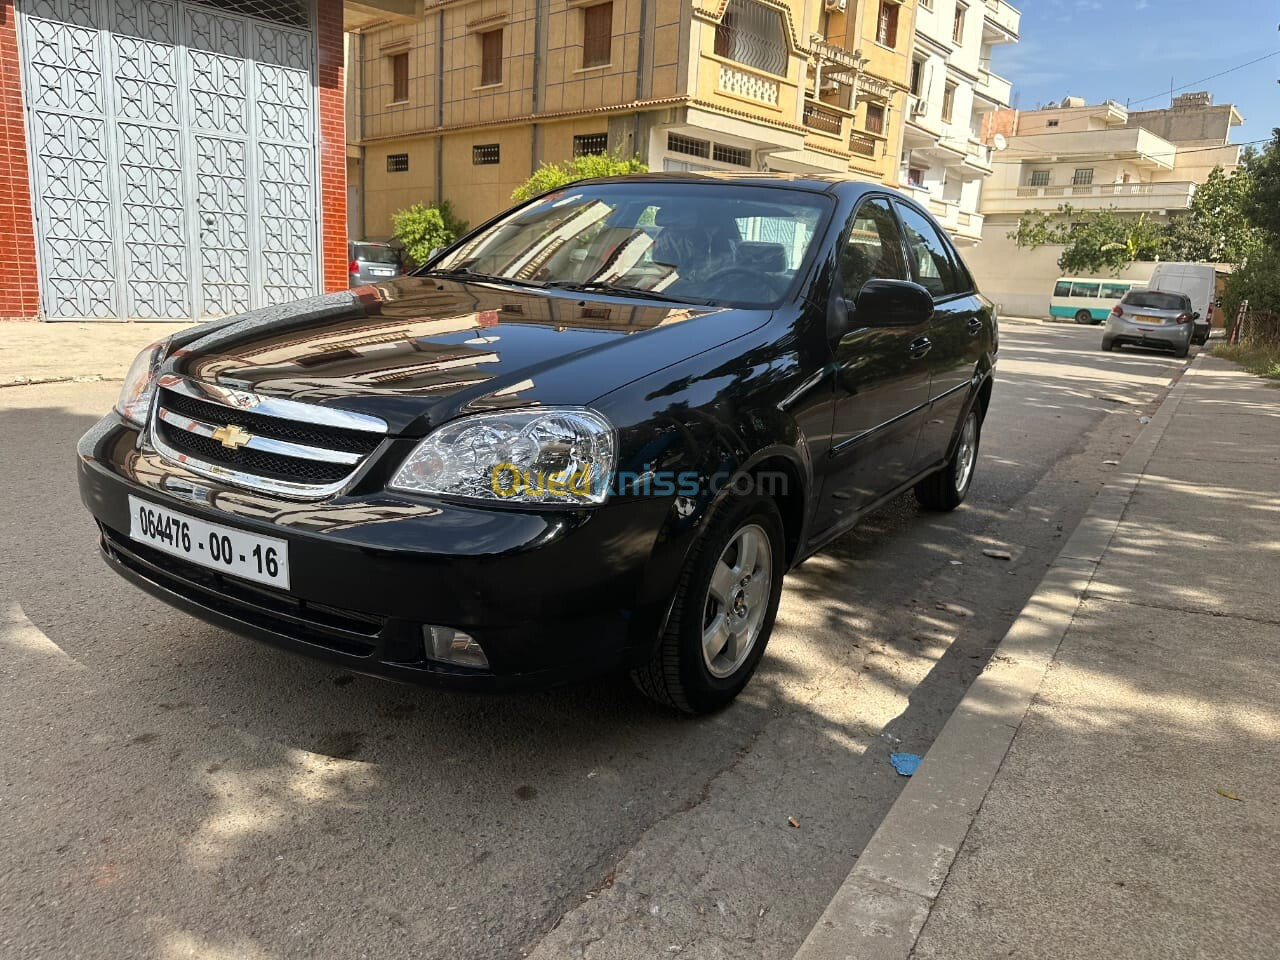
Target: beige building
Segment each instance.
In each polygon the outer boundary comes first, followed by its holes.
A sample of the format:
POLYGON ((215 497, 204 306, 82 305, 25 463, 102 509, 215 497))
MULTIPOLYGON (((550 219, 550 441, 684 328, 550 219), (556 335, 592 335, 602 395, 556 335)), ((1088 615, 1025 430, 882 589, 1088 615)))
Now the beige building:
MULTIPOLYGON (((1112 210, 1119 214, 1163 222, 1188 210, 1195 190, 1218 165, 1229 171, 1238 167, 1241 147, 1229 143, 1232 129, 1244 122, 1232 105, 1215 106, 1207 92, 1179 96, 1168 109, 1131 112, 1115 101, 1088 105, 1078 98, 1065 98, 1058 106, 1032 111, 1003 111, 987 118, 986 137, 1004 148, 993 152, 993 173, 982 194, 981 209, 985 219, 984 243, 965 257, 983 291, 1012 315, 1047 316, 1050 292, 1059 273, 1056 261, 1062 248, 1049 246, 1032 251, 1020 248, 1008 237, 1026 211, 1052 212, 1065 203, 1078 210, 1112 210)), ((1146 280, 1155 264, 1136 263, 1121 275, 1128 279, 1146 280)))
POLYGON ((910 66, 916 0, 447 0, 419 3, 415 11, 362 25, 348 40, 348 174, 352 236, 388 236, 393 212, 415 203, 446 199, 473 225, 507 207, 511 193, 543 162, 561 162, 580 154, 610 151, 639 156, 654 170, 770 170, 823 173, 896 183, 910 66))

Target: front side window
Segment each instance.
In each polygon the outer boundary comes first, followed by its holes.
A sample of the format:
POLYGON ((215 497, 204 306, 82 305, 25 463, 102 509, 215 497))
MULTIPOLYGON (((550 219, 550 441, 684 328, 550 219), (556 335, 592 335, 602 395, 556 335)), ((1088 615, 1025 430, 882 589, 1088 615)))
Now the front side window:
POLYGON ((833 203, 828 196, 799 190, 709 183, 610 183, 567 186, 507 215, 503 219, 461 244, 436 267, 545 286, 602 285, 654 293, 691 302, 711 302, 732 306, 775 306, 790 289, 812 256, 816 237, 822 233, 833 203))
POLYGON ((947 246, 938 231, 925 215, 908 206, 899 205, 899 211, 904 228, 908 255, 918 283, 925 287, 936 299, 962 292, 962 283, 952 262, 947 246))
POLYGON ((841 292, 845 299, 854 301, 867 281, 874 279, 908 280, 910 276, 903 258, 901 234, 897 222, 887 201, 877 198, 864 201, 855 212, 847 240, 840 254, 841 292))
POLYGON ((1053 296, 1063 298, 1071 296, 1071 285, 1070 281, 1063 280, 1059 280, 1055 285, 1053 296))
POLYGON ((772 75, 786 76, 790 51, 787 39, 787 31, 781 11, 754 0, 730 0, 716 29, 714 47, 715 54, 772 75))

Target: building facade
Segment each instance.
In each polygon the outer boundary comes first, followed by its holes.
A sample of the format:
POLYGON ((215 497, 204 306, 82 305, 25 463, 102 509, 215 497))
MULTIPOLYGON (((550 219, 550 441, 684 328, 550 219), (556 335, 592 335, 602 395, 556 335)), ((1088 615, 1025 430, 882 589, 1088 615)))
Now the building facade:
POLYGON ((0 286, 0 318, 203 320, 346 286, 342 0, 16 0, 0 0, 0 204, 10 228, 10 268, 0 286))
POLYGON ((353 232, 370 239, 390 235, 392 213, 414 203, 448 199, 461 217, 475 224, 507 207, 512 192, 541 164, 604 151, 638 156, 653 170, 793 171, 822 173, 895 183, 916 8, 914 0, 857 3, 847 0, 444 0, 426 3, 419 15, 364 28, 351 42, 348 177, 360 187, 353 232))
MULTIPOLYGON (((1217 166, 1232 172, 1239 164, 1241 147, 1229 143, 1232 130, 1244 121, 1232 105, 1215 106, 1207 92, 1178 96, 1169 109, 1132 112, 1113 100, 1091 105, 1078 98, 1066 98, 1057 106, 1022 112, 1008 110, 988 117, 987 131, 992 140, 998 131, 1006 148, 993 154, 993 173, 980 199, 986 223, 986 240, 966 258, 983 291, 1013 315, 1047 316, 1050 291, 1059 273, 1056 262, 1062 248, 1051 245, 1034 250, 1019 249, 1009 235, 1027 211, 1052 213, 1065 204, 1082 211, 1110 210, 1123 216, 1143 216, 1160 224, 1189 210, 1195 190, 1217 166), (1017 271, 1008 270, 1016 257, 1017 271)), ((1155 264, 1134 263, 1123 275, 1125 279, 1146 280, 1155 264)))
POLYGON ((991 71, 995 48, 1019 41, 1020 11, 1001 0, 921 0, 916 18, 915 41, 909 72, 909 96, 899 178, 905 190, 927 205, 961 246, 973 246, 985 236, 980 200, 986 179, 993 173, 992 147, 982 136, 991 114, 1010 107, 1011 82, 991 71))

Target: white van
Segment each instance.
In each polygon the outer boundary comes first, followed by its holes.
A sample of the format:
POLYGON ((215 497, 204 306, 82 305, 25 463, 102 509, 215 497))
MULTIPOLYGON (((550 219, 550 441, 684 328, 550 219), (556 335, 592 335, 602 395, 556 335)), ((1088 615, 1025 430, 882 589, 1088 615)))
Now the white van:
POLYGON ((1209 337, 1216 298, 1216 272, 1213 265, 1204 263, 1162 263, 1157 263, 1147 288, 1151 290, 1184 294, 1190 299, 1195 313, 1195 326, 1192 343, 1204 344, 1209 337))

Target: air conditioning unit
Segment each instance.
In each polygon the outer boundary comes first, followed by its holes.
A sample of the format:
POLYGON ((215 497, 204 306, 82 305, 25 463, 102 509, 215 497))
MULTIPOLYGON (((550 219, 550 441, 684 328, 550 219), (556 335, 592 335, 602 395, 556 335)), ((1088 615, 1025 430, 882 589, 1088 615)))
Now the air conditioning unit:
POLYGON ((925 115, 927 111, 927 103, 921 98, 917 97, 913 97, 910 102, 910 116, 914 118, 925 115))
POLYGON ((820 93, 833 93, 839 91, 840 85, 836 80, 823 79, 820 89, 820 93))
POLYGON ((848 0, 824 0, 824 9, 829 12, 846 12, 848 0))

